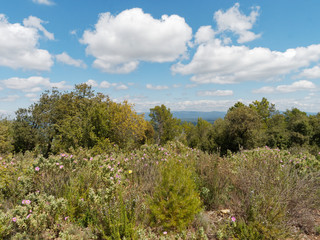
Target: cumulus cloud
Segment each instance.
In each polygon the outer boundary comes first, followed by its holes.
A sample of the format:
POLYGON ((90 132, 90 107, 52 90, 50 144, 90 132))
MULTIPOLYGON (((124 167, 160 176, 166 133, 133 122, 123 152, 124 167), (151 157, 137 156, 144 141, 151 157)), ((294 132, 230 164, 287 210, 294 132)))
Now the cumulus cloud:
POLYGON ((211 26, 201 26, 195 35, 195 43, 199 44, 206 43, 214 39, 215 33, 211 26))
POLYGON ((50 39, 54 36, 43 28, 41 24, 42 22, 41 20, 32 16, 24 20, 24 26, 18 23, 13 24, 9 23, 4 14, 0 14, 0 66, 4 66, 9 67, 15 69, 19 68, 31 70, 37 70, 41 71, 45 70, 49 70, 53 64, 52 56, 50 54, 47 50, 39 49, 38 47, 39 43, 38 41, 40 37, 39 31, 43 32, 44 36, 50 39))
POLYGON ((17 95, 9 95, 5 97, 1 97, 0 100, 0 101, 5 102, 13 102, 17 100, 17 99, 21 97, 17 95))
POLYGON ((270 86, 266 86, 262 87, 263 88, 253 90, 252 92, 258 94, 268 94, 273 93, 275 92, 275 88, 270 86))
POLYGON ((129 87, 127 85, 120 83, 111 83, 107 81, 102 81, 100 84, 96 81, 92 79, 90 79, 86 82, 85 82, 86 84, 91 86, 94 87, 103 88, 107 88, 114 87, 115 90, 127 90, 129 87))
POLYGON ((78 59, 74 59, 71 57, 65 52, 62 53, 55 56, 58 62, 59 62, 69 65, 77 67, 85 68, 87 67, 85 63, 82 60, 78 59))
POLYGON ((95 57, 93 66, 100 69, 105 72, 114 73, 128 73, 134 71, 137 67, 140 61, 156 62, 160 63, 165 62, 170 62, 174 61, 185 54, 187 50, 187 45, 192 37, 192 29, 186 23, 183 17, 175 15, 168 16, 164 15, 159 19, 155 19, 149 14, 144 13, 142 9, 134 8, 122 12, 115 16, 108 12, 100 15, 94 30, 86 30, 80 42, 87 45, 86 53, 95 57))
POLYGON ((233 95, 233 91, 231 90, 215 90, 211 91, 210 90, 206 91, 200 91, 196 94, 199 96, 231 96, 233 95))
POLYGON ((290 93, 300 91, 311 91, 316 89, 316 85, 313 82, 305 80, 302 80, 294 82, 292 84, 288 85, 280 85, 276 87, 272 87, 268 86, 264 87, 261 88, 253 91, 253 93, 261 93, 265 94, 276 93, 290 93))
POLYGON ((26 92, 38 92, 43 90, 44 87, 46 89, 54 87, 61 89, 67 89, 72 87, 67 85, 65 81, 57 82, 58 83, 51 82, 49 78, 45 78, 38 76, 31 76, 33 77, 25 78, 21 78, 15 77, 3 80, 0 81, 0 83, 4 85, 7 88, 16 90, 20 90, 26 92))
POLYGON ((54 5, 54 2, 53 2, 49 0, 31 0, 35 3, 45 5, 54 5))
POLYGON ((249 16, 242 14, 239 10, 240 5, 241 4, 237 3, 225 12, 221 10, 214 13, 214 18, 217 23, 218 28, 219 32, 227 31, 231 31, 239 36, 238 43, 243 43, 254 40, 260 37, 262 34, 256 34, 248 30, 252 29, 253 25, 256 21, 256 20, 259 15, 259 7, 255 7, 251 12, 249 16))
POLYGON ((129 87, 124 84, 120 84, 115 87, 116 90, 127 90, 128 88, 129 87))
POLYGON ((299 77, 305 78, 312 79, 320 78, 320 67, 318 66, 313 66, 315 67, 305 69, 300 73, 299 77))
POLYGON ((113 86, 116 86, 118 84, 114 83, 110 83, 107 81, 103 81, 100 83, 100 87, 103 88, 109 88, 113 86))
POLYGON ((315 90, 316 86, 315 84, 309 81, 305 80, 300 80, 302 81, 297 81, 293 83, 290 85, 280 85, 276 87, 276 91, 284 93, 288 93, 293 92, 305 90, 315 90))
POLYGON ((91 79, 90 79, 85 83, 90 86, 95 87, 99 86, 99 85, 95 80, 91 79))
POLYGON ((54 34, 47 31, 42 25, 44 23, 45 23, 44 21, 38 18, 33 16, 29 16, 28 18, 23 20, 23 23, 25 27, 35 28, 36 29, 42 32, 46 38, 47 37, 50 40, 54 40, 54 34))
POLYGON ((316 45, 311 45, 307 47, 300 47, 293 49, 289 49, 284 52, 272 51, 267 48, 258 47, 251 49, 245 46, 224 46, 219 41, 215 41, 204 44, 200 44, 190 63, 185 64, 179 63, 172 66, 172 72, 183 74, 183 75, 192 74, 191 81, 198 83, 211 83, 224 84, 237 83, 245 81, 256 81, 267 80, 296 71, 303 67, 309 66, 313 62, 319 61, 320 57, 320 44, 316 45))
POLYGON ((170 88, 168 86, 164 85, 160 85, 154 86, 151 84, 146 84, 146 88, 148 89, 155 90, 164 90, 170 88))

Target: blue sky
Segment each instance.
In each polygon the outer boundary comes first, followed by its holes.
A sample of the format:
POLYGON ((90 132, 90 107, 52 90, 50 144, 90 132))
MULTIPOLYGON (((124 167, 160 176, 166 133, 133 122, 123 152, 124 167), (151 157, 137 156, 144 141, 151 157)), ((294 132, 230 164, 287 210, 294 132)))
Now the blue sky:
POLYGON ((147 111, 157 105, 164 104, 172 110, 225 111, 237 101, 241 101, 247 104, 265 97, 276 106, 279 111, 295 107, 308 112, 320 112, 320 99, 318 83, 320 76, 320 32, 318 28, 320 21, 320 2, 316 0, 303 1, 297 0, 240 1, 222 0, 175 1, 135 0, 3 0, 0 9, 0 114, 11 114, 21 107, 27 107, 37 100, 44 90, 56 87, 63 91, 71 90, 75 84, 86 83, 90 84, 96 92, 102 92, 118 102, 126 100, 135 105, 135 109, 139 112, 147 111))

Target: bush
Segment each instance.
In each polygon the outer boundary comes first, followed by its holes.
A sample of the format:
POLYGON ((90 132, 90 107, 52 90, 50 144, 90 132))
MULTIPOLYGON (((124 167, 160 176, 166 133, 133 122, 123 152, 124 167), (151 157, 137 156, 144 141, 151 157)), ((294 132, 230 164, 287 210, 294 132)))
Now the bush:
POLYGON ((149 200, 150 213, 152 224, 166 230, 178 230, 180 231, 186 228, 192 221, 197 213, 201 211, 201 201, 194 182, 192 170, 187 167, 181 162, 174 159, 171 159, 161 165, 161 179, 156 187, 154 194, 149 200))
POLYGON ((314 158, 312 161, 300 156, 292 155, 288 152, 284 151, 274 150, 266 148, 249 151, 244 151, 226 158, 225 161, 229 163, 229 176, 233 189, 231 193, 231 206, 236 213, 244 222, 243 227, 237 229, 242 233, 244 228, 251 229, 249 232, 257 231, 263 233, 264 239, 282 239, 288 236, 290 232, 290 228, 294 225, 301 227, 305 231, 312 231, 314 228, 312 220, 312 209, 319 203, 318 192, 317 191, 319 184, 318 172, 311 172, 309 164, 314 164, 314 158))

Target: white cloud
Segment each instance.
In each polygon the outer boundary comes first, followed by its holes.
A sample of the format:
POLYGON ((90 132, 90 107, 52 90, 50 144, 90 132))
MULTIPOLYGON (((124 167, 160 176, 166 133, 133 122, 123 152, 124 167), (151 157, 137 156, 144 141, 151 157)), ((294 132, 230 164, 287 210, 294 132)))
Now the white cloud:
POLYGON ((90 79, 85 83, 93 87, 103 88, 107 88, 114 87, 115 90, 127 90, 128 88, 128 86, 124 84, 120 83, 111 83, 107 81, 103 81, 99 84, 98 82, 97 84, 97 81, 90 79))
POLYGON ((85 83, 88 85, 93 87, 97 87, 98 85, 98 83, 94 80, 90 79, 85 83))
POLYGON ((54 40, 54 34, 47 31, 42 25, 44 23, 45 23, 44 21, 38 18, 33 16, 29 16, 28 18, 23 20, 23 23, 25 27, 35 28, 36 29, 42 32, 46 38, 47 37, 50 40, 54 40))
POLYGON ((240 5, 241 4, 237 3, 225 12, 221 10, 217 11, 214 15, 214 19, 216 20, 219 32, 227 31, 231 31, 239 36, 238 43, 242 43, 254 40, 260 37, 262 34, 256 34, 248 30, 252 29, 253 25, 256 21, 256 19, 259 15, 259 7, 254 8, 251 12, 249 16, 242 14, 239 10, 240 5))
POLYGON ((110 13, 106 13, 100 14, 99 19, 94 30, 86 30, 80 42, 88 45, 86 49, 87 54, 92 55, 96 58, 92 66, 100 69, 105 72, 114 73, 128 73, 134 71, 137 67, 140 61, 157 62, 170 62, 174 61, 185 54, 187 50, 187 45, 192 37, 192 29, 186 23, 183 17, 175 15, 168 16, 164 15, 159 19, 155 19, 149 14, 144 13, 142 9, 134 8, 122 12, 115 16, 110 13))
POLYGON ((74 59, 69 56, 66 52, 64 52, 55 56, 58 62, 61 62, 65 64, 77 67, 85 68, 87 67, 85 63, 82 60, 78 59, 74 59))
POLYGON ((29 93, 24 96, 28 98, 33 98, 33 99, 37 97, 38 95, 33 93, 29 93))
POLYGON ((0 81, 0 83, 4 85, 6 88, 24 91, 25 92, 38 92, 43 90, 43 88, 48 89, 55 87, 61 89, 67 89, 72 87, 67 85, 65 81, 58 82, 56 83, 50 82, 50 79, 37 76, 31 76, 33 77, 25 78, 21 78, 15 77, 3 80, 0 81))
POLYGON ((268 94, 273 93, 275 92, 275 88, 274 87, 266 86, 264 87, 263 87, 259 89, 254 90, 251 92, 258 94, 268 94))
POLYGON ((54 2, 53 2, 49 0, 31 0, 35 3, 45 5, 54 5, 54 2))
POLYGON ((319 66, 315 66, 312 68, 304 69, 300 75, 298 76, 304 78, 313 79, 320 78, 320 68, 319 66))
MULTIPOLYGON (((4 14, 0 14, 0 66, 4 66, 9 67, 15 69, 19 68, 33 70, 37 70, 41 71, 45 70, 49 70, 53 64, 52 58, 50 54, 47 50, 38 49, 39 42, 38 41, 40 37, 38 30, 42 31, 46 29, 40 30, 39 26, 35 27, 37 21, 41 21, 40 19, 36 20, 31 17, 25 20, 27 26, 22 26, 20 23, 10 24, 4 14), (30 22, 34 21, 33 26, 30 22)), ((46 34, 50 37, 50 33, 43 33, 46 34)), ((41 22, 37 22, 41 25, 42 27, 41 22)))
POLYGON ((299 81, 293 82, 292 84, 288 85, 280 85, 276 87, 274 87, 266 86, 256 90, 253 90, 253 93, 267 94, 274 93, 290 93, 300 91, 311 91, 316 89, 316 85, 313 83, 309 81, 305 80, 301 80, 299 81))
POLYGON ((315 90, 316 86, 315 84, 309 81, 305 80, 301 80, 296 82, 295 82, 290 85, 280 85, 276 87, 276 89, 278 92, 287 93, 299 91, 306 90, 315 90))
POLYGON ((231 96, 233 95, 233 91, 231 90, 217 90, 211 91, 207 90, 209 91, 200 91, 196 94, 199 96, 231 96))
POLYGON ((260 81, 272 79, 290 73, 299 69, 299 68, 308 66, 313 62, 319 61, 320 57, 320 45, 311 45, 307 47, 300 47, 293 49, 289 49, 284 52, 272 51, 267 48, 258 47, 251 49, 245 46, 223 46, 219 41, 216 41, 205 44, 200 44, 190 63, 186 64, 179 63, 172 66, 172 71, 175 73, 179 73, 184 75, 193 74, 191 81, 198 83, 212 83, 225 84, 236 83, 246 81, 260 81))
POLYGON ((109 88, 113 85, 107 81, 102 81, 100 85, 101 88, 109 88))
POLYGON ((170 88, 168 86, 164 85, 160 85, 154 86, 151 84, 146 84, 146 88, 148 89, 155 90, 164 90, 170 88))
POLYGON ((209 41, 213 40, 215 35, 214 30, 210 27, 212 26, 201 26, 195 35, 195 43, 198 44, 209 42, 209 41))
POLYGON ((4 97, 0 98, 0 101, 7 102, 13 102, 17 100, 19 98, 21 98, 17 95, 11 95, 4 97))
POLYGON ((128 88, 129 87, 124 84, 119 84, 121 85, 118 85, 114 88, 117 90, 127 90, 128 88))

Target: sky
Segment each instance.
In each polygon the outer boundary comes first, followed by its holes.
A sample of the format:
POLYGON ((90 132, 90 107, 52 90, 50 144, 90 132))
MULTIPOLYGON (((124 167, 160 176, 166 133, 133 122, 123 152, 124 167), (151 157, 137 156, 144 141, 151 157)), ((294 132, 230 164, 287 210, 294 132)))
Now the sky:
POLYGON ((320 29, 319 0, 244 0, 238 1, 222 0, 46 0, 1 0, 0 11, 0 114, 11 115, 19 108, 26 108, 38 100, 42 93, 55 87, 62 91, 71 91, 76 84, 86 83, 92 86, 95 92, 101 92, 117 102, 127 101, 134 104, 134 109, 139 112, 148 112, 150 108, 163 104, 173 111, 226 111, 235 103, 239 101, 247 104, 265 97, 281 111, 295 107, 305 112, 320 112, 320 95, 319 90, 320 68, 320 29))

